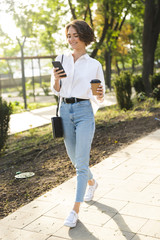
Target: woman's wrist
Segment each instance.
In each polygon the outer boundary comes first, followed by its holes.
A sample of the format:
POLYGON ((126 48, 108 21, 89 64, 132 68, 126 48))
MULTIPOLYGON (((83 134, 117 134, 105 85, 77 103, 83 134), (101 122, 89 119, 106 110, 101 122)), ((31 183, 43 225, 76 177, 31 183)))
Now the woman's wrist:
POLYGON ((59 79, 55 79, 55 83, 53 87, 54 87, 54 88, 58 93, 60 90, 60 79, 58 78, 59 79))

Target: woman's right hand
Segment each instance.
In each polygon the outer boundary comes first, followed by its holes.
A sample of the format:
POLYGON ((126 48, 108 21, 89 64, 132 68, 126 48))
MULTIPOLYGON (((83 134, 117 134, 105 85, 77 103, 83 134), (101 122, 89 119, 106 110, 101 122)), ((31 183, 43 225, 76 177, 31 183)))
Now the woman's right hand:
POLYGON ((60 90, 60 79, 65 78, 65 76, 62 76, 65 74, 61 72, 63 72, 63 70, 57 70, 60 68, 54 68, 53 71, 54 76, 55 80, 55 82, 54 86, 53 86, 56 91, 59 92, 60 90))
POLYGON ((62 76, 66 73, 63 73, 63 70, 57 70, 60 68, 54 68, 53 72, 54 72, 55 81, 59 81, 61 78, 65 78, 65 76, 62 76))

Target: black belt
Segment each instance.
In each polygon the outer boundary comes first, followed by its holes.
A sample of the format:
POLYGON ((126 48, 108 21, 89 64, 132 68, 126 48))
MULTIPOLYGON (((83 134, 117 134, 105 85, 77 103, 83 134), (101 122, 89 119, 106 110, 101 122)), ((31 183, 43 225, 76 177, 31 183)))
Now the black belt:
POLYGON ((71 97, 73 98, 62 98, 62 102, 69 104, 70 103, 74 103, 87 100, 89 99, 83 99, 77 98, 71 97))

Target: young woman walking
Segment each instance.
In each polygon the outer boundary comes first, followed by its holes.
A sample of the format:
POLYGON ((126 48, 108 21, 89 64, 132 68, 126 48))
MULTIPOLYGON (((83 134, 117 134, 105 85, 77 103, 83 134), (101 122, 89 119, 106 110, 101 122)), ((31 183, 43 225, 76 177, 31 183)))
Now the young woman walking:
MULTIPOLYGON (((94 34, 92 29, 84 20, 74 20, 66 26, 66 37, 70 46, 74 51, 63 56, 63 67, 68 77, 64 77, 62 71, 54 67, 51 79, 51 88, 55 95, 60 95, 61 100, 60 111, 60 115, 62 119, 64 131, 64 141, 68 155, 76 170, 77 178, 76 196, 73 208, 63 224, 69 227, 75 227, 77 222, 80 205, 83 201, 89 201, 93 199, 94 193, 98 185, 89 168, 89 163, 91 146, 95 130, 95 123, 93 111, 91 103, 92 102, 98 103, 103 101, 104 97, 105 88, 103 71, 100 62, 90 57, 87 53, 86 48, 90 43, 94 41, 94 34), (97 90, 97 96, 93 96, 90 81, 94 79, 99 79, 101 82, 97 90), (89 186, 86 193, 87 182, 89 186)), ((59 55, 56 59, 57 61, 61 61, 63 55, 59 55)))

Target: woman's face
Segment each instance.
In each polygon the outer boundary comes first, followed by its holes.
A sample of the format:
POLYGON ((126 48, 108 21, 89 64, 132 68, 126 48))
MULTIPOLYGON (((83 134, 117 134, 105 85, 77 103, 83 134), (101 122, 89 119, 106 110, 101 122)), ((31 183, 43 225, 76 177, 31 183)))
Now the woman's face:
POLYGON ((79 39, 79 36, 75 28, 71 26, 68 28, 67 38, 69 45, 73 48, 71 49, 77 50, 81 49, 85 49, 85 47, 86 47, 84 42, 79 39))

